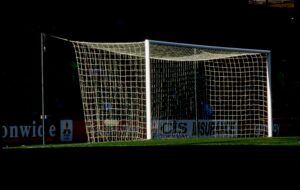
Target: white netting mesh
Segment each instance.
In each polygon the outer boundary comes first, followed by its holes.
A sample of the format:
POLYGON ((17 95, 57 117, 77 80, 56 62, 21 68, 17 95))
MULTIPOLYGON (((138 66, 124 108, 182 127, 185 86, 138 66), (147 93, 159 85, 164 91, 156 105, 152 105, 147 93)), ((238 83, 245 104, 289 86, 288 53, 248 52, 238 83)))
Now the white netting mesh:
POLYGON ((150 81, 146 81, 145 60, 145 42, 129 43, 99 43, 77 42, 72 41, 76 54, 87 131, 90 142, 121 140, 146 139, 146 106, 151 106, 152 132, 153 137, 206 136, 238 137, 245 136, 266 136, 268 132, 267 67, 267 53, 251 52, 233 50, 180 46, 150 43, 150 81), (146 105, 146 82, 151 84, 151 105, 146 105))

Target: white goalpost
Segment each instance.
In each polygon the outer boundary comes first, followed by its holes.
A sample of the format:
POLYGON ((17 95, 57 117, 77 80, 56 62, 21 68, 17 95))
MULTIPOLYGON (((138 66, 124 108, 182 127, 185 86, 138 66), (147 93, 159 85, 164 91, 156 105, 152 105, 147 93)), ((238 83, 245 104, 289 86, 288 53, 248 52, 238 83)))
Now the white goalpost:
POLYGON ((270 51, 261 50, 219 47, 149 40, 143 42, 123 43, 101 43, 69 41, 73 44, 76 56, 85 121, 88 142, 119 141, 157 138, 204 137, 272 137, 272 118, 271 95, 270 51))

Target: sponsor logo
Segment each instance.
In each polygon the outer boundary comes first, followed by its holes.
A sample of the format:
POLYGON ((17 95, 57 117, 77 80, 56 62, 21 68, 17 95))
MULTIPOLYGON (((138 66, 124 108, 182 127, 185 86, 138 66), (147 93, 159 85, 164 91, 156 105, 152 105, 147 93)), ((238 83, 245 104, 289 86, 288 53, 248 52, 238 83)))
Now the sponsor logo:
MULTIPOLYGON (((55 122, 51 124, 46 124, 44 130, 42 124, 38 123, 34 120, 29 124, 21 124, 17 125, 15 124, 5 125, 1 125, 1 136, 3 140, 3 143, 8 145, 11 144, 26 144, 41 143, 44 136, 46 138, 46 142, 50 143, 61 142, 69 142, 74 140, 73 120, 60 120, 55 122)), ((84 124, 82 127, 81 125, 76 128, 84 128, 84 124)), ((81 134, 86 135, 85 132, 81 134)), ((49 121, 46 123, 50 123, 49 121)))
MULTIPOLYGON (((2 137, 3 139, 8 138, 22 138, 39 137, 43 137, 43 129, 42 125, 36 125, 36 123, 34 120, 31 125, 18 125, 20 126, 14 125, 2 125, 1 129, 2 131, 2 137)), ((48 126, 46 131, 45 129, 46 136, 54 137, 56 134, 57 129, 56 129, 55 125, 50 125, 49 128, 48 126)))
POLYGON ((73 121, 71 120, 61 120, 60 123, 60 140, 63 141, 72 141, 73 133, 73 121))
POLYGON ((212 136, 233 137, 237 137, 237 121, 225 120, 200 120, 196 122, 195 120, 154 120, 153 123, 152 133, 154 138, 183 137, 208 137, 212 136))

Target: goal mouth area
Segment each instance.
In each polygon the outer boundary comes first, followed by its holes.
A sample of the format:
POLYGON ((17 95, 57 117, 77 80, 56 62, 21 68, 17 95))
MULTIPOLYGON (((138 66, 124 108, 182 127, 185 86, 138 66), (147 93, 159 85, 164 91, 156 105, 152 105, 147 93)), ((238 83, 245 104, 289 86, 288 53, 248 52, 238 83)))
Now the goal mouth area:
POLYGON ((176 137, 208 137, 214 135, 214 137, 233 137, 272 136, 272 125, 270 79, 270 51, 263 50, 210 46, 151 40, 147 40, 143 42, 121 43, 104 43, 72 41, 68 40, 74 47, 79 77, 81 94, 82 98, 88 138, 90 142, 122 140, 139 140, 143 139, 176 137), (234 121, 234 123, 220 126, 211 121, 234 121), (119 121, 137 122, 133 127, 122 125, 119 121), (154 128, 154 123, 158 120, 158 129, 154 128), (97 122, 97 126, 88 124, 97 122))

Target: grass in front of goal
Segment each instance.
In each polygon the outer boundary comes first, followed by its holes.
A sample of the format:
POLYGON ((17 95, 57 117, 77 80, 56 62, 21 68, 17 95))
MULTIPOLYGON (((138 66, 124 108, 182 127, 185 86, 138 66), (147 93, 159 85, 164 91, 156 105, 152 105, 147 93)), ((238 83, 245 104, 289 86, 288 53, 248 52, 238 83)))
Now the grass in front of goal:
POLYGON ((69 148, 92 147, 118 147, 141 146, 197 146, 206 145, 204 146, 210 145, 214 146, 233 145, 269 146, 300 146, 300 137, 273 137, 271 138, 187 138, 165 139, 157 139, 137 141, 112 142, 90 143, 78 143, 60 144, 38 145, 26 145, 15 147, 4 147, 4 149, 17 149, 22 148, 20 149, 37 148, 69 148))

